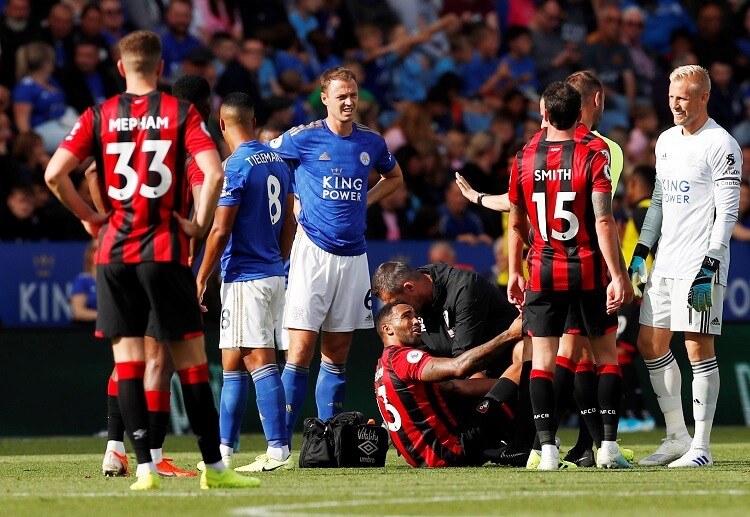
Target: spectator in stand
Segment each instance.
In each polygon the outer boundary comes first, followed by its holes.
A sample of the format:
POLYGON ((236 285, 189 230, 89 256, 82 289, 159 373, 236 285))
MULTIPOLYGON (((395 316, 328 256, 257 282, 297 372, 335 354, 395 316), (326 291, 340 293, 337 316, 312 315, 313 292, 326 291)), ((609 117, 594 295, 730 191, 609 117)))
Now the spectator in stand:
POLYGON ((625 152, 629 162, 635 165, 642 163, 649 151, 649 142, 658 135, 659 122, 657 116, 656 111, 652 106, 639 104, 634 107, 633 112, 633 128, 630 132, 627 144, 625 147, 625 152))
POLYGON ((214 63, 214 54, 207 48, 202 46, 193 48, 188 52, 183 60, 179 69, 174 73, 173 77, 175 81, 180 78, 186 75, 198 75, 206 79, 212 88, 216 88, 217 78, 217 72, 214 63))
POLYGON ((268 83, 268 91, 263 91, 260 80, 260 72, 264 62, 264 45, 259 39, 246 39, 242 44, 240 51, 236 58, 228 63, 224 72, 219 79, 215 90, 222 98, 234 92, 244 92, 252 97, 256 107, 256 116, 262 117, 265 111, 262 104, 265 93, 277 94, 281 91, 275 79, 268 83))
POLYGON ((339 56, 334 53, 334 42, 327 36, 325 32, 319 29, 316 29, 309 32, 307 37, 308 59, 308 66, 316 77, 320 75, 327 69, 341 66, 341 60, 339 56))
POLYGON ((463 195, 456 182, 450 182, 445 189, 445 202, 440 208, 442 215, 440 223, 440 233, 458 241, 474 245, 480 242, 492 245, 492 238, 485 233, 481 218, 468 208, 469 202, 463 195))
POLYGON ((534 62, 530 56, 532 46, 531 31, 526 27, 512 26, 508 28, 505 38, 509 49, 508 53, 501 58, 499 66, 491 78, 479 90, 480 96, 493 92, 505 92, 516 89, 530 96, 538 96, 538 82, 536 78, 536 71, 534 62))
POLYGON ((50 155, 45 151, 42 139, 39 135, 33 132, 23 132, 15 140, 13 147, 12 157, 14 162, 14 168, 16 173, 14 177, 15 182, 26 185, 31 185, 43 177, 50 155))
POLYGON ((197 32, 202 40, 208 44, 214 35, 221 32, 231 34, 233 38, 240 40, 243 35, 242 21, 239 6, 243 0, 195 0, 194 5, 196 14, 194 22, 194 28, 197 32))
POLYGON ((478 25, 472 30, 471 37, 474 49, 471 61, 460 66, 460 74, 464 80, 463 97, 474 97, 480 94, 486 82, 491 79, 499 65, 498 51, 500 46, 499 35, 497 31, 484 25, 478 25))
MULTIPOLYGON (((735 138, 743 149, 750 145, 750 98, 746 98, 743 102, 745 116, 744 119, 732 128, 731 133, 735 138)), ((750 158, 750 156, 743 156, 743 166, 746 167, 744 159, 750 158)))
POLYGON ((420 104, 408 102, 403 104, 400 116, 394 123, 394 124, 383 132, 383 136, 389 149, 394 153, 406 145, 410 145, 417 149, 421 147, 436 145, 440 139, 435 133, 432 128, 432 123, 429 112, 420 104))
POLYGON ((507 245, 505 236, 501 236, 494 240, 493 249, 493 255, 495 259, 495 263, 486 271, 481 274, 492 284, 498 287, 503 294, 507 294, 508 272, 508 257, 506 249, 507 245))
POLYGON ((739 84, 734 80, 734 71, 732 65, 728 62, 728 58, 717 57, 709 67, 709 73, 711 81, 711 95, 709 99, 708 108, 712 118, 723 127, 731 129, 742 120, 745 113, 745 107, 743 103, 742 94, 739 84))
POLYGON ((750 242, 750 183, 747 179, 743 179, 740 186, 739 215, 732 233, 732 240, 750 242))
POLYGON ((81 14, 80 24, 74 32, 74 42, 86 40, 96 43, 98 47, 101 61, 111 61, 110 50, 110 46, 107 39, 102 34, 103 29, 101 8, 96 4, 90 3, 85 6, 81 14))
POLYGON ((244 34, 244 38, 257 38, 264 29, 276 26, 283 23, 288 23, 288 12, 284 4, 284 0, 239 0, 239 6, 244 34))
POLYGON ((209 47, 214 57, 214 66, 216 69, 217 77, 221 77, 230 62, 237 58, 240 48, 237 40, 233 38, 231 34, 224 32, 217 32, 210 38, 209 47))
POLYGON ((444 144, 447 163, 449 170, 454 171, 462 169, 466 164, 466 152, 468 141, 468 136, 463 132, 456 130, 451 130, 446 132, 444 139, 444 144))
POLYGON ((621 36, 622 18, 620 8, 614 4, 609 4, 600 9, 597 15, 598 38, 596 42, 585 44, 583 51, 582 66, 595 72, 601 80, 605 88, 606 98, 606 108, 599 127, 600 132, 606 135, 614 126, 629 127, 629 117, 630 109, 634 104, 636 93, 636 81, 628 48, 621 43, 621 36))
POLYGON ((72 62, 73 55, 74 39, 73 35, 74 29, 74 17, 72 7, 67 4, 60 3, 53 5, 46 20, 46 27, 42 30, 41 39, 51 45, 55 51, 55 64, 56 68, 62 70, 72 62))
POLYGON ((683 2, 679 0, 658 0, 647 2, 636 2, 632 0, 628 0, 623 3, 623 9, 629 5, 638 5, 644 10, 646 15, 644 31, 641 40, 646 48, 661 55, 666 55, 670 52, 671 36, 675 30, 683 29, 690 34, 695 33, 695 25, 683 2))
POLYGON ((45 234, 42 222, 39 216, 35 214, 34 195, 31 185, 17 184, 11 187, 10 192, 0 208, 0 241, 37 241, 44 238, 45 234))
MULTIPOLYGON (((499 139, 490 132, 483 131, 475 134, 471 137, 466 153, 467 163, 461 171, 461 175, 465 177, 466 181, 480 192, 490 194, 499 194, 505 192, 503 186, 495 173, 495 169, 499 161, 502 150, 502 145, 499 139)), ((477 210, 481 220, 484 232, 494 239, 503 233, 502 224, 502 217, 495 211, 488 208, 478 207, 477 210)))
POLYGON ((438 240, 429 247, 428 254, 428 263, 433 264, 441 262, 460 269, 473 270, 473 266, 469 264, 463 264, 457 263, 455 247, 448 241, 442 240, 438 240))
POLYGON ((650 102, 653 94, 653 83, 657 75, 658 69, 655 61, 652 56, 651 52, 647 51, 641 42, 645 24, 645 14, 640 7, 634 5, 622 9, 622 41, 628 48, 631 60, 634 66, 633 70, 636 80, 636 95, 640 102, 650 102))
POLYGON ((85 39, 80 41, 75 45, 73 62, 60 76, 60 82, 66 96, 68 104, 81 114, 89 107, 100 103, 124 89, 124 82, 109 61, 101 61, 100 48, 96 41, 85 39))
MULTIPOLYGON (((408 1, 398 0, 387 0, 388 4, 398 18, 399 23, 404 26, 407 32, 413 35, 421 31, 424 27, 429 26, 438 21, 440 17, 440 3, 433 0, 412 0, 408 1)), ((422 52, 432 60, 436 60, 442 57, 448 53, 450 49, 450 45, 446 34, 442 32, 438 32, 432 35, 430 39, 422 44, 420 48, 422 52)))
POLYGON ((732 67, 738 65, 739 50, 735 42, 734 36, 726 23, 726 15, 723 6, 715 1, 710 1, 699 8, 696 22, 698 30, 694 40, 694 51, 698 58, 699 64, 708 70, 714 62, 718 60, 730 63, 732 67))
POLYGON ((542 0, 537 7, 534 16, 529 25, 531 31, 532 47, 530 56, 534 62, 537 78, 541 89, 545 88, 549 83, 556 81, 562 81, 576 69, 580 59, 580 53, 576 44, 572 42, 567 42, 562 39, 559 28, 562 14, 560 3, 556 0, 542 0))
POLYGON ((40 28, 38 22, 31 15, 31 6, 29 0, 7 0, 0 21, 0 50, 2 54, 2 66, 0 66, 0 83, 10 88, 16 84, 16 53, 20 47, 39 38, 40 28))
POLYGON ((69 6, 73 15, 75 24, 78 25, 82 17, 85 7, 90 4, 90 0, 60 0, 59 4, 60 3, 69 6))
POLYGON ((288 70, 294 70, 300 73, 303 80, 302 90, 308 93, 314 90, 319 84, 317 78, 313 73, 312 69, 309 65, 309 60, 308 55, 297 37, 293 27, 288 24, 281 24, 274 29, 274 42, 273 63, 277 77, 279 77, 288 70))
POLYGON ((92 239, 86 247, 84 254, 83 270, 77 275, 73 281, 70 298, 71 316, 72 323, 79 325, 93 328, 97 315, 96 282, 96 266, 95 257, 98 246, 97 239, 92 239))
POLYGON ((121 0, 100 0, 99 5, 102 17, 102 28, 101 35, 106 41, 111 52, 112 47, 124 36, 135 28, 130 23, 126 23, 121 0))
POLYGON ((159 33, 163 47, 163 54, 164 68, 163 77, 168 81, 173 81, 173 75, 177 70, 188 52, 192 49, 203 45, 199 39, 189 34, 189 30, 193 19, 193 8, 191 0, 171 0, 165 12, 165 25, 159 33))
POLYGON ((311 31, 319 29, 319 21, 317 15, 323 5, 323 0, 294 0, 294 8, 290 10, 289 17, 289 22, 293 27, 300 42, 307 42, 308 35, 311 31))
POLYGON ((13 112, 17 130, 21 133, 33 130, 42 137, 47 152, 52 153, 71 130, 77 119, 77 112, 68 106, 65 94, 57 80, 52 75, 55 68, 55 50, 45 42, 33 42, 19 49, 18 73, 22 78, 13 90, 13 112))
POLYGON ((497 30, 499 26, 496 8, 494 0, 445 0, 443 4, 442 15, 451 14, 455 14, 466 25, 476 24, 480 23, 497 30))
POLYGON ((367 226, 365 237, 369 240, 382 240, 394 242, 410 238, 409 231, 410 222, 408 218, 407 210, 409 205, 410 195, 409 190, 404 182, 400 187, 389 196, 370 207, 367 212, 367 226))
POLYGON ((150 30, 158 26, 163 23, 163 9, 168 0, 122 0, 128 16, 127 17, 133 24, 136 29, 145 29, 150 30))
POLYGON ((291 121, 291 126, 296 126, 306 124, 312 120, 305 106, 304 97, 302 90, 303 86, 303 82, 301 74, 296 70, 288 70, 279 76, 279 84, 283 93, 283 97, 289 100, 293 114, 291 121))

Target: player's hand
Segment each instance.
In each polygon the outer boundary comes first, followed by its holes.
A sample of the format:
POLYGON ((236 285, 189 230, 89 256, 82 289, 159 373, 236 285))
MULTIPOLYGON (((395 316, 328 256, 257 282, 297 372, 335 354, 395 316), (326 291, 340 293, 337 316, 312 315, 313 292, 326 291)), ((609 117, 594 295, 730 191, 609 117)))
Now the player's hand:
POLYGON ((698 273, 692 283, 688 296, 688 304, 699 313, 708 310, 712 305, 712 285, 714 276, 720 265, 720 261, 716 259, 706 256, 698 273))
POLYGON ((607 313, 611 314, 617 311, 622 306, 632 301, 634 289, 626 277, 623 276, 614 277, 607 288, 607 313))
POLYGON ((196 277, 196 286, 197 296, 199 303, 200 308, 203 313, 208 312, 207 308, 203 304, 203 299, 207 286, 207 280, 196 277))
POLYGON ((525 289, 526 281, 522 274, 511 273, 509 276, 508 289, 508 299, 510 303, 516 306, 519 310, 523 307, 525 299, 525 289))
POLYGON ((519 316, 513 321, 511 325, 507 331, 510 337, 520 339, 523 337, 523 326, 522 322, 523 318, 520 313, 519 316))
POLYGON ((175 219, 177 219, 181 229, 188 237, 202 237, 202 232, 200 228, 196 223, 181 216, 174 210, 172 214, 175 219))
POLYGON ((649 251, 647 247, 639 243, 637 244, 630 264, 628 268, 628 275, 636 297, 642 297, 642 293, 641 286, 646 283, 648 276, 646 261, 649 251))
POLYGON ((99 233, 103 225, 107 221, 111 214, 111 211, 105 214, 101 214, 96 212, 87 220, 83 220, 81 221, 86 231, 90 235, 94 238, 98 238, 99 233))
POLYGON ((456 184, 458 185, 461 192, 467 199, 473 203, 478 204, 478 197, 479 193, 471 187, 467 181, 460 173, 456 172, 455 177, 456 184))

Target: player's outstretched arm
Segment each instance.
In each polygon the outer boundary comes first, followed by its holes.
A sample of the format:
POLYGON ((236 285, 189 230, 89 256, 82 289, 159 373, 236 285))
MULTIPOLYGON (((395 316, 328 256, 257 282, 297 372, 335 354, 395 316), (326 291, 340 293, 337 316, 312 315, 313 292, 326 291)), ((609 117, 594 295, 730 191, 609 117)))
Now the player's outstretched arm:
MULTIPOLYGON (((196 278, 197 297, 201 303, 205 292, 208 279, 216 268, 223 253, 229 241, 236 216, 239 209, 239 205, 221 206, 216 209, 214 220, 211 230, 206 240, 206 246, 204 256, 196 278)), ((205 311, 205 307, 201 305, 201 309, 205 311)))
POLYGON ((98 214, 81 198, 69 176, 72 171, 79 165, 80 161, 74 154, 66 149, 58 148, 50 160, 45 173, 45 180, 50 189, 59 200, 84 223, 86 229, 92 237, 97 237, 101 227, 110 214, 98 214))
POLYGON ((449 359, 445 358, 433 358, 426 364, 421 373, 420 380, 426 382, 437 382, 465 378, 488 367, 505 349, 518 341, 522 336, 522 326, 520 315, 508 329, 488 342, 465 352, 457 357, 449 359))
POLYGON ((480 193, 473 189, 466 179, 460 173, 455 172, 455 180, 463 195, 471 202, 490 209, 501 212, 508 212, 510 209, 510 204, 507 193, 498 195, 492 195, 480 193))
POLYGON ((400 167, 397 162, 395 167, 388 173, 381 175, 381 179, 367 192, 367 208, 393 193, 403 182, 403 175, 400 167))
POLYGON ((527 213, 524 207, 515 204, 511 204, 510 208, 508 246, 509 266, 509 278, 507 292, 509 302, 520 308, 524 303, 524 295, 526 283, 523 268, 523 252, 524 236, 528 236, 529 228, 527 213))
POLYGON ((280 237, 280 248, 282 261, 286 262, 288 260, 296 231, 296 220, 294 207, 296 196, 292 193, 288 193, 286 201, 284 219, 281 230, 280 237))

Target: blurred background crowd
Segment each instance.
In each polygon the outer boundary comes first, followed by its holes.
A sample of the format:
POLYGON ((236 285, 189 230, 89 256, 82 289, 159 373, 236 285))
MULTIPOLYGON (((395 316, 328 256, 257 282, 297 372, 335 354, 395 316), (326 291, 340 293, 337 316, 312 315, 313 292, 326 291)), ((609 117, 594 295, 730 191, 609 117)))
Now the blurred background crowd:
MULTIPOLYGON (((624 229, 632 207, 645 195, 636 180, 653 176, 655 139, 672 122, 667 100, 668 73, 678 65, 699 64, 708 69, 713 83, 708 113, 740 142, 744 158, 742 197, 735 239, 750 240, 750 12, 750 1, 604 0, 191 0, 0 0, 0 241, 86 240, 82 226, 51 196, 42 178, 45 165, 80 113, 125 88, 116 70, 118 39, 136 27, 160 33, 164 49, 163 89, 184 74, 201 74, 212 84, 216 106, 224 95, 241 90, 256 100, 260 139, 267 141, 290 127, 324 117, 317 79, 323 70, 340 64, 354 70, 360 87, 359 121, 381 132, 405 173, 404 187, 369 210, 367 238, 384 240, 421 239, 492 244, 498 257, 503 257, 503 216, 467 202, 452 179, 459 170, 477 191, 491 193, 507 192, 509 162, 539 126, 538 98, 546 85, 582 68, 596 71, 606 87, 605 113, 598 130, 622 145, 626 163, 614 206, 624 229)), ((435 256, 455 262, 450 246, 439 245, 435 256)), ((80 192, 86 197, 87 186, 81 173, 77 177, 80 192)), ((215 115, 209 127, 221 146, 215 115)))

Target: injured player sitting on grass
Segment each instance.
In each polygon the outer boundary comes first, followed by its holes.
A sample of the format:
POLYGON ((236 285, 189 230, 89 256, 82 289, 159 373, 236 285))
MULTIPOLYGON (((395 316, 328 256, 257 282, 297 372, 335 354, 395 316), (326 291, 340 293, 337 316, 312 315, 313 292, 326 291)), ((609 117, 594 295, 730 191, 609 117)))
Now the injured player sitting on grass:
POLYGON ((404 302, 397 301, 386 305, 377 312, 375 320, 376 329, 384 344, 384 351, 378 363, 375 376, 375 387, 378 406, 387 426, 392 443, 411 466, 422 467, 477 466, 496 458, 504 445, 502 439, 512 435, 514 418, 513 409, 517 394, 521 365, 509 368, 500 379, 466 379, 471 375, 486 368, 504 349, 518 341, 521 336, 521 319, 517 318, 508 329, 486 343, 471 349, 454 358, 434 357, 419 348, 421 344, 421 324, 415 309, 404 302))

